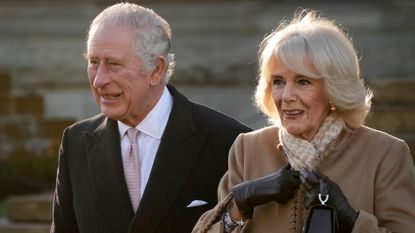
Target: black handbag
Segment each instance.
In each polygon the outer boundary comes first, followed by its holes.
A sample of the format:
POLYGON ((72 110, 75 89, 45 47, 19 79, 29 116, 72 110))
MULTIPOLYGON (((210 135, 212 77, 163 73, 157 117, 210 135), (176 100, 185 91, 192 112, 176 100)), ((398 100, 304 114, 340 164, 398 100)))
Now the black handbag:
POLYGON ((320 183, 320 192, 318 196, 320 203, 315 205, 313 205, 309 208, 306 221, 303 227, 303 233, 336 233, 336 223, 337 221, 336 216, 336 212, 334 208, 326 204, 329 198, 328 189, 328 185, 321 178, 320 183))

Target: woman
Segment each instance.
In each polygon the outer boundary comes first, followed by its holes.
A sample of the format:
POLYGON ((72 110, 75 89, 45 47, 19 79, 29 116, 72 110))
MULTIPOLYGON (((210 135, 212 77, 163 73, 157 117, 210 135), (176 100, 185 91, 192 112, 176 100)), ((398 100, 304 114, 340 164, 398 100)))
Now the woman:
POLYGON ((255 98, 257 105, 275 124, 271 126, 241 135, 235 141, 229 156, 229 169, 222 179, 218 190, 219 202, 215 208, 203 214, 192 232, 253 232, 258 233, 283 232, 300 232, 304 227, 311 206, 320 202, 318 194, 322 192, 320 182, 329 198, 325 204, 334 208, 336 232, 415 232, 415 171, 412 158, 407 145, 404 141, 380 131, 362 125, 370 109, 372 95, 359 76, 359 61, 351 40, 334 22, 318 16, 312 11, 304 11, 299 14, 288 24, 281 26, 263 40, 259 54, 260 73, 255 98))

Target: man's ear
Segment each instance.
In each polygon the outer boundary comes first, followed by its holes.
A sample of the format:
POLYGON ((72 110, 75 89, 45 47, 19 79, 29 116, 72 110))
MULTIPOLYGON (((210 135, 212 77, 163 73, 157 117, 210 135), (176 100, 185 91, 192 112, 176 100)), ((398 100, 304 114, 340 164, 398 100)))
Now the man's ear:
POLYGON ((154 86, 160 84, 161 81, 165 74, 166 70, 166 61, 164 57, 158 56, 160 57, 157 57, 155 62, 156 64, 154 69, 150 75, 150 85, 154 86))

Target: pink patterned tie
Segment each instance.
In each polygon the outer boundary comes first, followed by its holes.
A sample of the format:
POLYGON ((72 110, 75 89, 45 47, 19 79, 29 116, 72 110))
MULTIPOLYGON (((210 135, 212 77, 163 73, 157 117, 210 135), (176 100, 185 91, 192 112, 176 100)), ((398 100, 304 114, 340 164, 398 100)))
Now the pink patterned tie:
POLYGON ((141 163, 137 151, 137 140, 138 130, 135 128, 130 128, 127 132, 130 143, 127 156, 123 156, 123 162, 124 172, 125 178, 129 192, 130 198, 134 211, 135 212, 139 204, 140 200, 140 186, 141 188, 140 171, 141 163))

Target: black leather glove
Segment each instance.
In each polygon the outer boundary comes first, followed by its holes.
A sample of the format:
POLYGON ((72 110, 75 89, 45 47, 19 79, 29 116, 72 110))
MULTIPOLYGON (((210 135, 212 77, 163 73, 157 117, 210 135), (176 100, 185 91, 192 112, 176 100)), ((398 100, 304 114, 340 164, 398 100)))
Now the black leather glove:
POLYGON ((329 196, 326 205, 333 207, 336 211, 337 217, 337 227, 336 232, 341 233, 350 233, 352 230, 359 213, 351 207, 339 186, 334 182, 324 175, 318 172, 313 173, 305 169, 301 169, 300 172, 301 176, 301 180, 304 185, 306 189, 304 204, 307 209, 312 205, 320 203, 318 196, 320 192, 320 180, 323 180, 322 185, 328 194, 329 196))
POLYGON ((266 176, 253 180, 248 181, 237 185, 232 188, 233 197, 236 204, 241 213, 247 218, 251 218, 252 216, 254 207, 271 201, 276 201, 282 204, 287 202, 294 196, 295 192, 299 187, 301 183, 298 171, 290 171, 290 165, 288 164, 276 172, 266 176))

